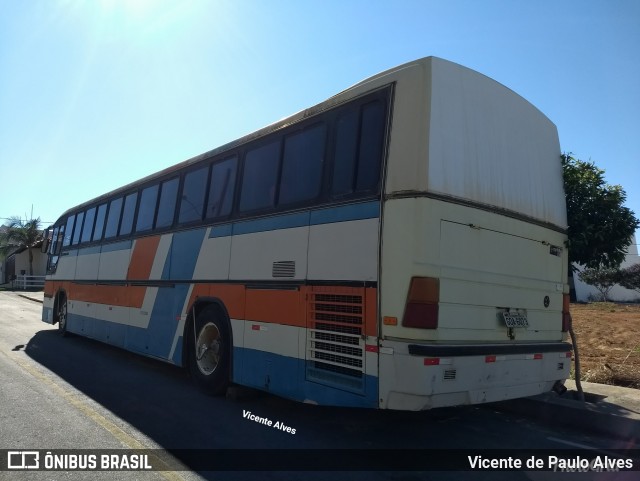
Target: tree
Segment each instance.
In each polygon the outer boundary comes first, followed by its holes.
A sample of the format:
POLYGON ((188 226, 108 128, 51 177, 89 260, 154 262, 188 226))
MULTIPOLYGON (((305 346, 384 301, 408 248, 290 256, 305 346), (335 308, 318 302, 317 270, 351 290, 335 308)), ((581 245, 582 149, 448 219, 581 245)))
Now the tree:
POLYGON ((29 275, 33 275, 33 254, 32 249, 34 245, 42 239, 42 233, 40 227, 40 219, 23 220, 18 217, 13 217, 8 220, 7 226, 0 233, 0 250, 4 255, 8 255, 12 252, 19 249, 27 249, 29 256, 29 275))
POLYGON ((620 281, 620 270, 616 268, 602 268, 598 269, 592 268, 587 268, 578 274, 578 277, 584 282, 595 287, 602 295, 604 301, 607 302, 607 295, 614 285, 620 281))
POLYGON ((631 243, 634 232, 640 226, 640 222, 631 210, 623 206, 627 195, 621 186, 607 184, 604 179, 604 171, 595 166, 593 162, 585 162, 574 158, 570 152, 561 155, 564 177, 564 185, 567 205, 569 262, 571 266, 574 262, 593 269, 618 267, 625 257, 627 248, 631 243))
POLYGON ((620 282, 620 269, 608 268, 594 269, 588 267, 577 275, 583 281, 599 290, 603 300, 607 303, 607 295, 613 286, 620 282))
POLYGON ((619 284, 628 289, 638 291, 636 292, 640 293, 640 264, 635 264, 621 270, 620 275, 619 284))

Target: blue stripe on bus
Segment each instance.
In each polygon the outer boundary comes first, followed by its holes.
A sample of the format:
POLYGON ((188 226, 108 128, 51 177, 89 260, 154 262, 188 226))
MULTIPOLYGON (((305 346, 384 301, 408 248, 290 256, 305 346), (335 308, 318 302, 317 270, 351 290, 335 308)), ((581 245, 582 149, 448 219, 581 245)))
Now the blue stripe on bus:
POLYGON ((220 225, 212 227, 209 237, 210 238, 227 237, 232 235, 232 224, 223 224, 225 225, 220 225))
POLYGON ((380 201, 372 201, 370 202, 346 205, 339 207, 316 210, 311 212, 310 224, 315 225, 340 222, 366 219, 379 217, 380 213, 380 201))
POLYGON ((101 248, 100 244, 95 246, 81 248, 78 253, 79 256, 82 255, 98 254, 101 252, 101 248))
POLYGON ((247 348, 234 347, 233 352, 234 382, 255 388, 298 401, 312 401, 322 405, 378 408, 378 377, 365 375, 363 385, 365 390, 361 393, 351 392, 336 385, 335 387, 322 383, 311 381, 305 378, 308 362, 304 360, 247 348))
POLYGON ((309 224, 310 211, 288 214, 253 220, 233 223, 233 235, 238 235, 275 230, 308 226, 309 224))
MULTIPOLYGON (((190 284, 176 284, 171 287, 159 287, 151 313, 147 333, 146 344, 149 354, 169 360, 174 360, 176 359, 176 353, 169 359, 170 352, 176 332, 180 325, 179 320, 190 288, 190 284)), ((163 270, 162 279, 192 279, 200 249, 206 232, 204 228, 175 233, 172 237, 171 244, 163 270)), ((182 333, 178 333, 180 338, 182 333)))
POLYGON ((212 227, 209 238, 214 238, 292 228, 356 220, 360 220, 379 217, 380 201, 369 202, 322 209, 291 214, 277 215, 266 218, 260 219, 236 222, 212 227))
POLYGON ((113 252, 117 251, 131 249, 133 240, 126 240, 118 242, 100 245, 91 246, 78 249, 74 249, 67 251, 69 256, 78 256, 102 253, 113 252))
MULTIPOLYGON (((312 363, 304 360, 247 348, 235 347, 233 351, 233 382, 252 387, 284 397, 299 401, 310 401, 323 405, 374 408, 378 406, 378 378, 370 375, 364 375, 362 392, 352 392, 337 385, 305 379, 306 372, 312 368, 312 363)), ((178 321, 163 315, 164 322, 159 322, 160 318, 154 308, 155 326, 147 329, 93 318, 72 313, 68 313, 68 330, 133 352, 170 361, 177 365, 181 364, 182 349, 180 339, 172 358, 168 360, 168 355, 178 321), (166 338, 166 342, 157 342, 163 334, 166 338), (164 326, 166 333, 159 332, 164 326)), ((170 308, 172 295, 164 296, 159 292, 157 298, 162 300, 156 303, 157 309, 170 308)), ((173 302, 174 310, 177 304, 173 302)))
POLYGON ((115 251, 122 250, 130 249, 132 245, 132 241, 130 240, 123 241, 112 243, 102 245, 102 253, 111 252, 115 251))

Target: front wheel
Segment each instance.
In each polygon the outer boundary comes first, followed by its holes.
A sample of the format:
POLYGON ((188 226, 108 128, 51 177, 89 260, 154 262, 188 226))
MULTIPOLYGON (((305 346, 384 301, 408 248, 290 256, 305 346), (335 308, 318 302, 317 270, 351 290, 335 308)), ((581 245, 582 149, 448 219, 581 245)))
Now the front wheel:
POLYGON ((57 313, 58 325, 58 331, 61 336, 65 337, 68 333, 67 329, 68 311, 67 300, 63 295, 59 300, 57 313))
POLYGON ((230 338, 227 325, 220 317, 217 310, 214 306, 208 306, 197 316, 195 324, 195 337, 193 334, 194 330, 190 328, 191 334, 191 348, 189 352, 189 368, 192 376, 198 385, 208 393, 219 394, 224 394, 229 383, 230 347, 230 338))

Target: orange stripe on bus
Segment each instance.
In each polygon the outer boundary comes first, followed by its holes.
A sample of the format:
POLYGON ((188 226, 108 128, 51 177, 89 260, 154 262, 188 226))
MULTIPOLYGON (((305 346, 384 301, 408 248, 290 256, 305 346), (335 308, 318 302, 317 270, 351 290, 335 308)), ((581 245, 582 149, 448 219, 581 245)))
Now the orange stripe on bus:
POLYGON ((132 253, 127 275, 127 279, 142 280, 148 280, 150 276, 151 271, 156 254, 160 239, 160 236, 153 236, 138 239, 136 240, 134 249, 132 253))
POLYGON ((306 327, 305 310, 305 306, 300 290, 247 289, 246 294, 246 319, 252 321, 256 321, 276 323, 300 327, 306 327))
MULTIPOLYGON (((377 320, 377 288, 355 288, 340 286, 302 286, 294 290, 260 289, 248 289, 242 284, 213 284, 199 283, 193 285, 188 305, 190 308, 199 297, 216 298, 223 303, 230 317, 234 319, 281 324, 299 327, 314 327, 313 312, 321 312, 312 307, 313 294, 335 294, 345 296, 364 296, 362 311, 364 334, 375 337, 378 331, 377 320)), ((134 286, 94 284, 79 284, 66 281, 59 283, 51 283, 51 290, 65 289, 69 299, 84 302, 123 307, 142 308, 147 286, 134 286)), ((342 324, 336 320, 332 324, 342 324)))
POLYGON ((191 306, 198 298, 203 297, 217 298, 223 303, 230 317, 234 319, 245 319, 245 286, 238 284, 195 284, 192 290, 188 305, 191 306))
POLYGON ((122 307, 141 308, 142 306, 147 287, 141 286, 106 285, 78 284, 70 282, 65 285, 67 297, 71 300, 122 307))
POLYGON ((377 288, 365 288, 365 334, 368 336, 372 336, 376 337, 378 334, 378 326, 377 303, 377 288))

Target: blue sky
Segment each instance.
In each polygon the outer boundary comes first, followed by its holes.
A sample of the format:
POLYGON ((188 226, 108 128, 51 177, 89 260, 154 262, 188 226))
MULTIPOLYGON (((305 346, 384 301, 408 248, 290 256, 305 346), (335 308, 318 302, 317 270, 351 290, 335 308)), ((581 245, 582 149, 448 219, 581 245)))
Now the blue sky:
POLYGON ((424 1, 329 0, 323 1, 269 0, 168 1, 160 0, 0 0, 0 213, 1 217, 32 215, 53 222, 66 209, 173 164, 209 150, 316 103, 361 80, 386 69, 431 54, 468 66, 506 85, 534 104, 558 126, 562 151, 568 151, 605 169, 608 183, 623 185, 628 195, 627 204, 640 218, 640 2, 633 0, 572 1, 542 0, 424 1))

